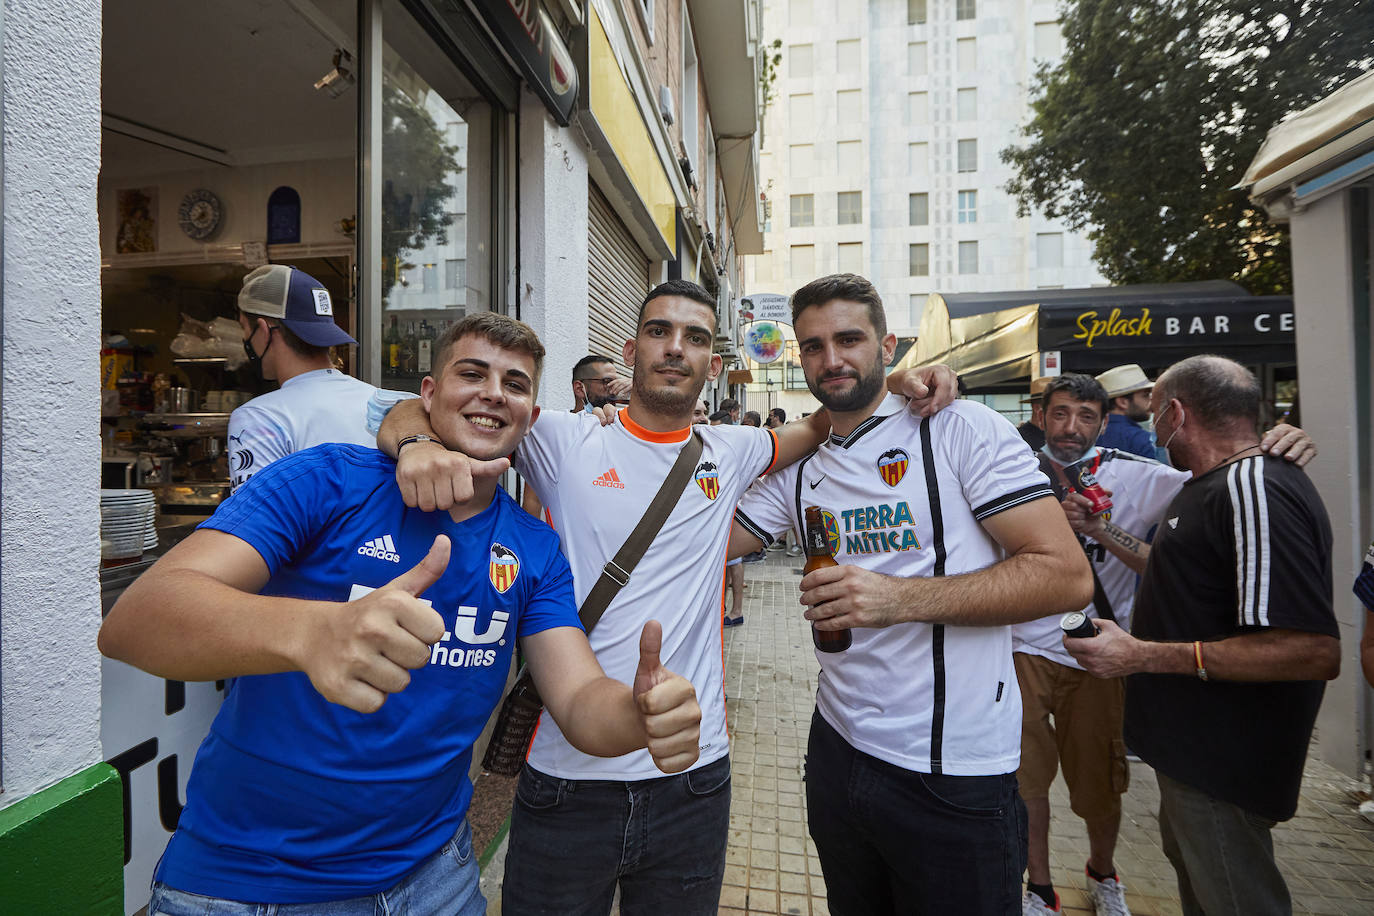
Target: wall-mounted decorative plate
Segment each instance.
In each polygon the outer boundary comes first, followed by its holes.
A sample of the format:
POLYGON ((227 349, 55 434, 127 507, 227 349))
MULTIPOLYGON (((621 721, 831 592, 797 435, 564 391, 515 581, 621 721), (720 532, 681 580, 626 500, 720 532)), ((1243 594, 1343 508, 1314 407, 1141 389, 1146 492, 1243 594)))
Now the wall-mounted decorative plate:
POLYGON ((197 189, 188 193, 181 202, 178 213, 179 226, 187 236, 195 240, 204 240, 213 234, 219 226, 222 218, 222 206, 218 197, 207 189, 197 189))

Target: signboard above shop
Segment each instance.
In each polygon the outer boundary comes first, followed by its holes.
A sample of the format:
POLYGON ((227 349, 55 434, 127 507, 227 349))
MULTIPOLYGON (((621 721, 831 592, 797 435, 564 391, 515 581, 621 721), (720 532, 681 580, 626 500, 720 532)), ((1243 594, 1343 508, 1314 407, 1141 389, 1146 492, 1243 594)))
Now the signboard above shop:
POLYGON ((788 296, 774 293, 755 293, 740 299, 740 319, 742 323, 757 321, 767 321, 790 325, 792 320, 788 296))
POLYGON ((565 127, 570 124, 579 89, 577 71, 571 54, 550 17, 539 0, 471 0, 506 52, 515 62, 522 75, 559 124, 565 127))

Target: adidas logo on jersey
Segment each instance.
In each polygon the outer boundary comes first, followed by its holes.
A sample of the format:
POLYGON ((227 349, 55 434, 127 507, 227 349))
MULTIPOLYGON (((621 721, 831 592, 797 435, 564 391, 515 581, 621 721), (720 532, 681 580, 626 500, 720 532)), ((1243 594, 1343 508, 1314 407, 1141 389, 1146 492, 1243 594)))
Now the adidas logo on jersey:
POLYGON ((621 481, 615 469, 612 468, 593 480, 593 485, 598 486, 619 489, 624 489, 624 485, 621 481))
POLYGON ((391 536, 389 534, 366 542, 358 548, 357 553, 363 555, 395 563, 400 563, 400 559, 391 536))

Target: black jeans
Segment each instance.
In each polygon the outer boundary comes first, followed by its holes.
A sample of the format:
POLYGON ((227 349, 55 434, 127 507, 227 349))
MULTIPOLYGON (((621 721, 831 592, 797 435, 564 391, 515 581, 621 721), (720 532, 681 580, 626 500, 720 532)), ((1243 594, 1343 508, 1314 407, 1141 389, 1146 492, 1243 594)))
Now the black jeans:
POLYGON ((813 716, 807 753, 806 782, 809 829, 821 860, 831 916, 876 916, 880 914, 986 916, 1019 916, 1021 909, 1021 876, 1027 860, 1026 809, 1017 792, 1015 773, 989 776, 934 775, 907 770, 854 749, 816 712, 813 716))
POLYGON ((504 914, 549 914, 553 916, 592 916, 609 913, 617 883, 621 891, 620 912, 626 916, 704 916, 717 914, 724 869, 730 807, 730 762, 728 756, 682 774, 632 782, 560 780, 526 765, 521 773, 514 802, 502 893, 504 914))

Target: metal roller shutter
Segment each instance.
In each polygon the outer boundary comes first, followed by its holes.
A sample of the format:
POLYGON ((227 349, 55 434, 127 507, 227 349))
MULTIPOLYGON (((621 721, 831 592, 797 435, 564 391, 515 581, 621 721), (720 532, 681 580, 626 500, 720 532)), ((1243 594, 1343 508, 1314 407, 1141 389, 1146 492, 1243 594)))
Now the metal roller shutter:
POLYGON ((589 297, 588 352, 602 354, 613 359, 624 375, 629 370, 620 365, 624 341, 634 338, 639 305, 649 287, 649 262, 605 197, 593 182, 589 187, 589 297))

